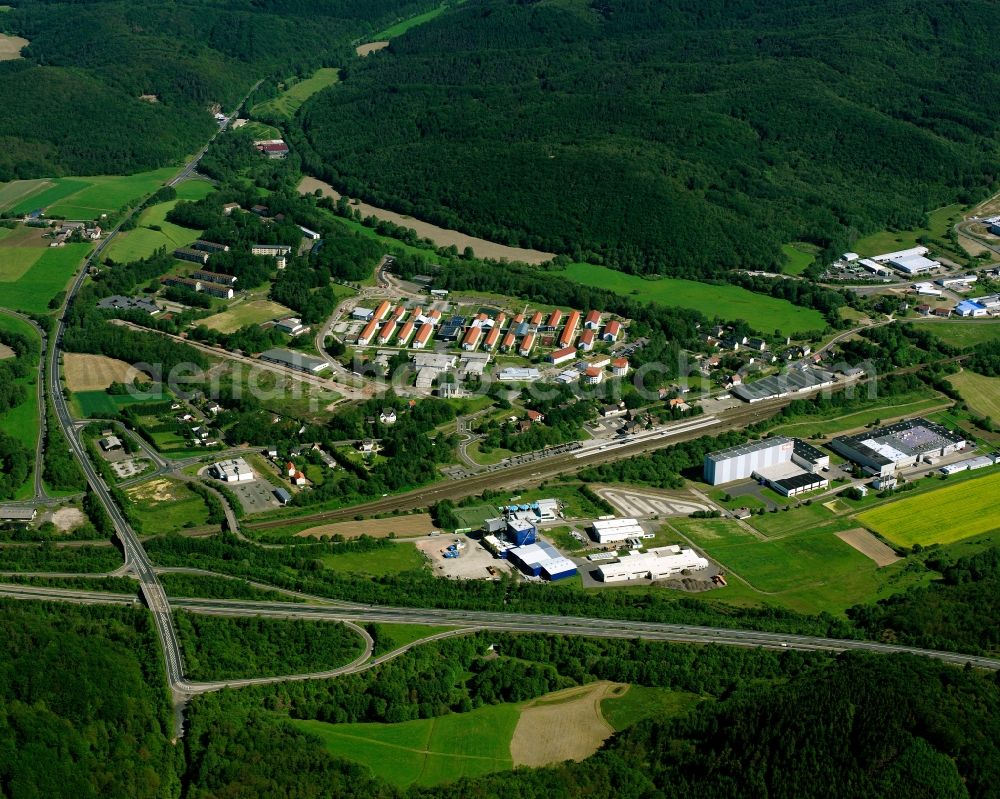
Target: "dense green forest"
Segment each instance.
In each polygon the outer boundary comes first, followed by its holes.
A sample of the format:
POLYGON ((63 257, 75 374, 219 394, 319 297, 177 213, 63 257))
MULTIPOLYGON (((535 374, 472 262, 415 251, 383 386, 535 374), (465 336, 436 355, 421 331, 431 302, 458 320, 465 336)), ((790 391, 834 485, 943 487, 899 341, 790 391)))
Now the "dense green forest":
POLYGON ((164 799, 179 796, 180 785, 177 753, 170 743, 172 718, 155 629, 146 610, 80 606, 1 600, 0 605, 0 783, 0 795, 14 799, 41 797, 164 799))
POLYGON ((679 0, 473 0, 394 40, 387 51, 348 66, 339 85, 312 98, 299 117, 314 152, 303 154, 305 166, 350 195, 499 241, 601 260, 624 270, 698 277, 729 267, 775 268, 781 265, 780 243, 798 239, 840 252, 859 234, 887 227, 916 227, 928 210, 956 200, 968 201, 995 185, 1000 129, 991 109, 1000 84, 996 41, 1000 26, 992 5, 984 0, 877 3, 779 0, 692 3, 679 0))
POLYGON ((67 174, 127 173, 167 165, 192 152, 212 134, 215 123, 208 111, 217 103, 229 110, 260 79, 282 79, 346 59, 349 41, 437 4, 427 0, 232 0, 228 2, 125 0, 13 0, 14 9, 0 16, 0 30, 28 38, 23 60, 0 62, 0 180, 67 174))

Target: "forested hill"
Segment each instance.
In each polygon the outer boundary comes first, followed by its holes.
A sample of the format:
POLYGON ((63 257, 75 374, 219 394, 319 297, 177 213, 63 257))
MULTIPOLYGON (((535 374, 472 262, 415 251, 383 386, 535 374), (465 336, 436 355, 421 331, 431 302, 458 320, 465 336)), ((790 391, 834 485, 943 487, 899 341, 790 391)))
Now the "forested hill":
POLYGON ((24 59, 0 63, 0 180, 66 174, 126 173, 165 165, 198 148, 211 134, 214 124, 208 108, 217 103, 229 108, 260 78, 303 74, 321 65, 344 61, 351 41, 396 20, 436 5, 433 0, 225 0, 127 0, 10 0, 17 7, 0 15, 0 31, 19 35, 29 40, 24 59))
POLYGON ((829 248, 845 248, 859 232, 919 223, 927 209, 980 195, 996 181, 999 117, 993 112, 1000 85, 1000 18, 987 0, 878 0, 703 0, 473 0, 393 41, 390 48, 353 65, 341 85, 312 99, 301 119, 317 155, 315 168, 346 193, 503 242, 584 256, 592 250, 623 270, 698 276, 726 267, 769 267, 780 263, 779 244, 801 238, 829 248))

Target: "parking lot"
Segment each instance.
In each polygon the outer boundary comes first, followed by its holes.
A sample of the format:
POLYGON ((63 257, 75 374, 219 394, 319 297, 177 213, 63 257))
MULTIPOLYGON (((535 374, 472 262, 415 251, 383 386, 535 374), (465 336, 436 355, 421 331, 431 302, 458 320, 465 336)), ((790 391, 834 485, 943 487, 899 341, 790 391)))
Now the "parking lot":
MULTIPOLYGON (((236 483, 224 482, 212 479, 212 482, 224 486, 237 496, 246 514, 259 513, 279 507, 279 503, 273 494, 274 487, 269 481, 262 479, 258 473, 256 478, 253 482, 236 483)), ((199 476, 206 476, 209 467, 207 466, 199 471, 199 476)))
POLYGON ((456 579, 499 579, 500 575, 511 571, 512 567, 507 561, 496 558, 483 547, 481 543, 466 536, 442 535, 420 539, 415 542, 416 547, 428 557, 435 576, 456 579), (459 556, 455 558, 444 558, 441 551, 457 540, 466 545, 459 552, 459 556), (490 574, 490 567, 496 574, 490 574))

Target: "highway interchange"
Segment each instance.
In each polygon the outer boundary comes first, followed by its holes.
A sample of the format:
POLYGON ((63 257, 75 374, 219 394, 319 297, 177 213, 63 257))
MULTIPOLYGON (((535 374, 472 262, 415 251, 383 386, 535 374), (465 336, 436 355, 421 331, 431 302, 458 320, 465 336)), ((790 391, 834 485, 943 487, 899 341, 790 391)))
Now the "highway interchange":
MULTIPOLYGON (((163 652, 167 679, 178 713, 178 734, 183 733, 181 710, 190 696, 226 687, 289 680, 327 678, 368 669, 424 641, 478 629, 665 641, 811 651, 858 651, 917 654, 953 663, 1000 671, 1000 660, 857 640, 845 640, 765 632, 634 621, 448 609, 383 607, 326 601, 316 604, 168 598, 147 552, 90 460, 77 425, 70 414, 60 382, 60 352, 65 323, 60 315, 48 351, 48 362, 42 369, 54 414, 89 483, 111 518, 124 555, 124 565, 117 573, 130 575, 138 581, 139 594, 152 615, 163 652), (182 653, 173 624, 172 608, 217 615, 337 621, 350 625, 365 641, 364 651, 350 664, 328 671, 302 675, 200 683, 186 679, 182 653), (443 625, 455 629, 408 645, 375 659, 371 638, 360 625, 369 622, 443 625)), ((470 476, 460 481, 448 481, 358 507, 320 513, 296 519, 330 520, 426 507, 442 499, 453 499, 547 478, 588 465, 630 457, 706 434, 742 428, 778 413, 792 398, 783 398, 724 411, 697 424, 681 423, 665 428, 656 435, 627 439, 597 448, 581 459, 579 451, 572 450, 470 476)), ((0 584, 0 595, 22 599, 92 603, 135 604, 134 595, 0 584)), ((120 222, 91 254, 71 286, 65 307, 72 303, 90 270, 121 228, 120 222)), ((169 183, 173 186, 192 175, 211 141, 169 183)), ((171 464, 149 451, 158 472, 171 469, 171 464)), ((239 534, 236 519, 224 500, 229 528, 239 534)), ((279 521, 251 525, 257 529, 285 524, 279 521)), ((45 496, 36 474, 36 499, 45 496)), ((233 116, 219 126, 223 131, 233 116)))

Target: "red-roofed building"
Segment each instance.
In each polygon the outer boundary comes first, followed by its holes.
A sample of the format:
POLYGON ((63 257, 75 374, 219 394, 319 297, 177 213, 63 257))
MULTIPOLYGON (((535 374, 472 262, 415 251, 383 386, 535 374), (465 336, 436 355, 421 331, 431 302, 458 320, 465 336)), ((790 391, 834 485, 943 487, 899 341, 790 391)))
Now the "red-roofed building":
POLYGON ((516 345, 516 335, 512 332, 508 331, 502 340, 500 348, 502 352, 509 352, 516 345))
POLYGON ((416 336, 412 345, 414 349, 421 349, 425 348, 433 333, 434 327, 432 323, 428 322, 421 327, 416 336))
POLYGON ((500 324, 498 323, 490 330, 484 342, 484 349, 489 350, 494 349, 500 339, 501 333, 502 333, 500 324))
POLYGON ((554 329, 558 326, 562 318, 562 311, 558 309, 554 309, 548 319, 547 326, 554 329))
POLYGON ((530 421, 534 423, 539 423, 544 422, 545 417, 544 414, 534 410, 526 410, 526 418, 530 421))
POLYGON ((400 331, 397 340, 398 346, 406 347, 415 330, 415 322, 411 320, 405 323, 400 331))
POLYGON ((482 336, 482 328, 473 326, 469 328, 464 337, 461 345, 463 350, 472 351, 476 349, 482 336))
POLYGON ((537 328, 541 323, 543 319, 543 315, 540 311, 536 311, 531 318, 530 323, 532 326, 537 328))
POLYGON ((586 329, 582 334, 579 341, 578 346, 582 351, 589 351, 593 349, 595 338, 595 333, 594 329, 586 329))
POLYGON ((616 358, 611 362, 612 372, 614 376, 622 377, 627 375, 629 370, 629 362, 627 358, 616 358))
POLYGON ((379 320, 377 318, 373 317, 364 328, 358 338, 357 342, 359 346, 364 347, 368 346, 371 342, 375 334, 379 324, 379 320))
POLYGON ((529 356, 533 348, 535 341, 535 336, 532 332, 523 337, 519 351, 519 354, 523 357, 529 356))
POLYGON ((616 320, 611 320, 605 327, 602 337, 605 341, 613 342, 616 341, 621 331, 621 323, 616 320))
POLYGON ((590 385, 595 385, 601 383, 603 378, 603 372, 600 368, 594 367, 588 367, 584 373, 584 381, 590 385))
POLYGON ((392 338, 395 333, 397 327, 397 323, 391 319, 385 323, 379 335, 378 342, 383 345, 388 343, 392 338))
POLYGON ((384 319, 389 312, 392 306, 388 300, 383 300, 375 310, 373 316, 373 320, 380 322, 384 319))
POLYGON ((587 315, 584 324, 585 329, 592 330, 596 330, 600 327, 601 321, 601 312, 592 309, 587 315))
POLYGON ((568 347, 574 344, 576 337, 576 333, 580 320, 580 313, 576 311, 571 311, 567 319, 566 325, 560 337, 559 341, 560 347, 568 347))
POLYGON ((577 350, 573 347, 567 347, 552 352, 548 358, 551 363, 555 365, 558 365, 574 359, 577 355, 577 350))
POLYGON ((514 325, 519 325, 524 321, 525 317, 523 313, 519 313, 514 317, 513 322, 514 325))

